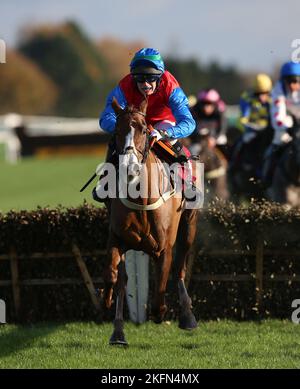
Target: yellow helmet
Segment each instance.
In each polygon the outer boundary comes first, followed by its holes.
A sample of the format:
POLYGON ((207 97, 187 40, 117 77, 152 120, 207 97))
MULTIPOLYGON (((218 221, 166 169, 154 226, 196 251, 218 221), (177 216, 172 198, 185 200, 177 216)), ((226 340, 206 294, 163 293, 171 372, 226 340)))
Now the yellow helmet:
POLYGON ((267 93, 271 92, 272 88, 272 82, 270 77, 266 74, 260 73, 261 74, 257 74, 257 75, 254 82, 254 92, 257 93, 267 93))
POLYGON ((189 95, 188 98, 188 103, 189 107, 193 107, 197 102, 197 99, 195 95, 189 95))

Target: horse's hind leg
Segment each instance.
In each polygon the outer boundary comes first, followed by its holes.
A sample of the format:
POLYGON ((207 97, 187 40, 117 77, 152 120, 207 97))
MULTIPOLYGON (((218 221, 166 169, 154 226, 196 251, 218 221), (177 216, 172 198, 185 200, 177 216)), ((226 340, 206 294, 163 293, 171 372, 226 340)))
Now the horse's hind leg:
POLYGON ((178 287, 180 308, 179 321, 179 328, 189 330, 193 329, 197 327, 197 322, 193 313, 192 312, 192 303, 185 286, 185 281, 187 260, 191 251, 195 237, 197 224, 197 210, 185 210, 181 218, 177 235, 176 250, 176 257, 175 262, 178 280, 178 287))
POLYGON ((188 294, 186 289, 185 284, 183 279, 179 279, 178 283, 179 299, 180 307, 179 324, 179 328, 187 330, 191 330, 197 327, 197 322, 194 315, 192 311, 192 306, 191 299, 188 294))
POLYGON ((215 193, 214 193, 217 198, 225 201, 229 200, 230 195, 227 187, 226 175, 224 173, 224 175, 219 177, 214 180, 215 193))

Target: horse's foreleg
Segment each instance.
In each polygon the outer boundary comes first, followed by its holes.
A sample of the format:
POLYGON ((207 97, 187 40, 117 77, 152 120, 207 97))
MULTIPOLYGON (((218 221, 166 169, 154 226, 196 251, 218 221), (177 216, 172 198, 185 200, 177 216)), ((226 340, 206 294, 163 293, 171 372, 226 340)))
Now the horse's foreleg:
POLYGON ((155 290, 153 306, 152 311, 153 317, 153 321, 158 324, 162 322, 165 314, 167 310, 167 307, 165 303, 165 295, 172 259, 172 247, 167 247, 159 258, 155 261, 155 269, 156 275, 155 290))
POLYGON ((104 274, 104 281, 105 285, 104 290, 103 297, 105 308, 109 309, 111 307, 112 303, 113 289, 117 282, 118 278, 118 266, 121 260, 122 253, 118 247, 113 245, 109 245, 108 249, 107 258, 107 263, 105 267, 104 274))
POLYGON ((123 311, 125 292, 126 285, 127 281, 127 276, 125 266, 125 261, 123 257, 118 267, 118 278, 116 288, 117 295, 116 304, 116 311, 114 323, 114 330, 112 335, 110 339, 110 345, 120 345, 127 346, 127 341, 126 341, 123 329, 124 326, 123 311))
POLYGON ((176 250, 176 261, 175 259, 178 282, 178 287, 180 308, 179 327, 183 329, 192 329, 197 327, 197 323, 195 317, 192 312, 192 307, 191 300, 187 292, 185 285, 185 278, 186 274, 187 260, 189 257, 195 237, 197 220, 197 210, 186 210, 182 216, 178 230, 176 250))
POLYGON ((112 304, 113 289, 116 287, 117 300, 116 301, 116 313, 114 323, 114 331, 110 339, 110 344, 114 345, 115 344, 127 345, 123 330, 123 305, 127 278, 125 266, 125 260, 124 255, 118 244, 117 240, 110 235, 108 245, 108 249, 107 262, 104 274, 105 287, 103 297, 106 308, 110 308, 112 304))

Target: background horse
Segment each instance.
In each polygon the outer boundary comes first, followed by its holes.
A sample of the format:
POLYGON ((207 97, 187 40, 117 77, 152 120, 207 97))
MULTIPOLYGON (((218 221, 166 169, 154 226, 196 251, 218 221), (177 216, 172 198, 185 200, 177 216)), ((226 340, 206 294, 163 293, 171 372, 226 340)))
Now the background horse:
POLYGON ((228 169, 228 182, 230 189, 232 202, 233 201, 238 203, 244 200, 248 201, 252 198, 261 199, 265 197, 264 189, 261 183, 263 165, 265 152, 272 140, 273 134, 273 130, 270 128, 257 133, 255 138, 248 143, 243 143, 241 138, 236 144, 233 151, 232 157, 233 159, 236 152, 239 156, 237 161, 234 161, 234 167, 228 169), (241 146, 243 150, 238 150, 241 146))
POLYGON ((293 140, 286 146, 275 170, 271 187, 267 192, 269 199, 284 204, 288 204, 292 206, 300 206, 300 127, 292 132, 293 140))
POLYGON ((213 200, 229 200, 229 193, 227 187, 227 180, 226 176, 227 164, 225 157, 222 153, 216 146, 211 144, 211 140, 209 132, 205 132, 205 129, 201 129, 201 133, 195 138, 193 138, 194 143, 190 144, 189 148, 192 154, 199 156, 200 161, 204 164, 205 192, 205 203, 207 204, 213 200))
POLYGON ((110 344, 117 344, 126 345, 123 327, 123 306, 127 279, 124 254, 131 249, 144 252, 154 259, 156 272, 154 298, 152 309, 153 318, 156 323, 161 323, 166 312, 165 295, 168 278, 172 260, 172 250, 176 240, 178 228, 178 246, 176 252, 176 258, 180 306, 179 327, 183 329, 192 329, 196 327, 197 323, 191 309, 191 300, 187 293, 184 282, 187 261, 196 232, 197 216, 197 210, 191 209, 185 210, 181 192, 173 197, 162 185, 164 170, 160 161, 150 148, 150 140, 145 118, 147 106, 146 99, 138 109, 128 106, 124 111, 114 98, 112 106, 117 116, 116 130, 116 151, 123 159, 128 171, 127 177, 129 186, 134 183, 140 185, 145 183, 148 195, 134 199, 129 197, 125 199, 120 196, 110 199, 110 219, 108 249, 108 260, 104 276, 105 284, 103 297, 106 308, 110 308, 112 304, 113 289, 116 288, 116 310, 113 333, 110 339, 110 344), (143 168, 147 174, 141 174, 143 168), (153 186, 155 190, 156 195, 153 195, 153 186))

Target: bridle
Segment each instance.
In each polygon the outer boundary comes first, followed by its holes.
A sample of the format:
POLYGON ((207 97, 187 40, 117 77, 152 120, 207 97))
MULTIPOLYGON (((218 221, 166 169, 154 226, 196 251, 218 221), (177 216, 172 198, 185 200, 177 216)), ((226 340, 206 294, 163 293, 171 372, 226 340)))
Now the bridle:
MULTIPOLYGON (((146 140, 144 150, 142 151, 136 148, 135 148, 142 156, 141 164, 145 163, 148 157, 150 150, 155 142, 155 138, 154 137, 152 142, 150 142, 150 130, 148 126, 147 129, 146 140)), ((129 153, 134 153, 134 150, 132 146, 127 146, 120 155, 131 154, 129 153)), ((143 112, 138 110, 133 113, 138 114, 143 116, 144 118, 147 115, 143 112)), ((121 116, 128 113, 127 111, 121 111, 116 117, 117 119, 121 116)))

